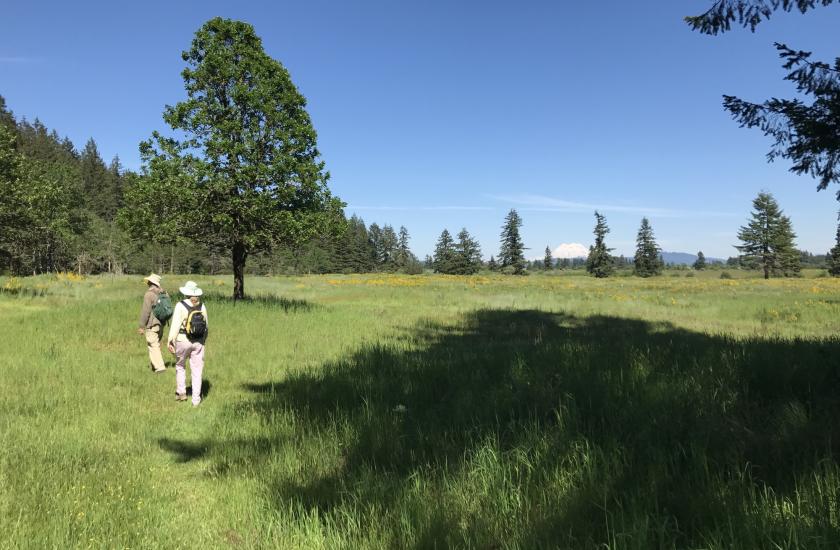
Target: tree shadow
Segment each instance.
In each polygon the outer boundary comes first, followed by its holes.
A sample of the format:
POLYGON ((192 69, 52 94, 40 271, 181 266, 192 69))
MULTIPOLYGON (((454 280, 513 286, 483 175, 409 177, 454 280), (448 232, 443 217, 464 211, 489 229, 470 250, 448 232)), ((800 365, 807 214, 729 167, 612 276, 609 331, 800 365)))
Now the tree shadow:
POLYGON ((161 447, 175 455, 175 461, 179 463, 185 463, 201 457, 208 451, 207 447, 202 443, 191 443, 173 440, 168 438, 161 438, 158 443, 161 447))
POLYGON ((0 295, 22 298, 40 298, 45 297, 51 294, 47 288, 34 288, 18 286, 12 286, 8 287, 4 286, 0 286, 0 295))
POLYGON ((257 294, 249 295, 241 299, 235 299, 229 295, 216 292, 209 292, 205 294, 205 298, 215 302, 230 303, 234 305, 243 304, 261 306, 269 308, 278 308, 288 312, 306 312, 314 309, 316 305, 309 301, 279 296, 272 294, 257 294))
POLYGON ((826 501, 799 515, 750 510, 763 497, 796 500, 804 482, 835 466, 840 430, 839 341, 740 339, 695 333, 666 324, 612 317, 580 317, 536 311, 482 310, 470 314, 457 327, 424 322, 391 345, 370 346, 312 373, 298 373, 277 382, 247 385, 255 399, 240 406, 264 419, 259 435, 204 440, 195 446, 164 440, 160 445, 185 460, 210 459, 216 475, 251 473, 262 480, 266 497, 278 511, 293 503, 329 518, 368 509, 365 521, 388 525, 396 546, 571 547, 621 546, 622 535, 636 547, 734 546, 765 546, 793 530, 825 546, 840 542, 840 533, 827 512, 836 502, 837 484, 826 483, 826 501), (314 465, 302 476, 276 467, 277 456, 293 451, 314 465), (509 500, 517 503, 516 512, 502 513, 509 500), (277 418, 294 418, 293 429, 277 418), (414 532, 407 538, 406 521, 414 532))

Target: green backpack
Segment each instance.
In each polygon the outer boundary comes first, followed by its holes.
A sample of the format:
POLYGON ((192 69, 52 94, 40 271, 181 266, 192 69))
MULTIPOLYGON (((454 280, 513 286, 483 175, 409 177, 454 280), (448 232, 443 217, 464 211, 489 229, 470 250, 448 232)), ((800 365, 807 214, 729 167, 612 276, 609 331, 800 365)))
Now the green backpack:
POLYGON ((165 323, 173 316, 173 308, 171 300, 169 296, 165 291, 160 291, 158 298, 152 309, 153 314, 161 323, 165 323))

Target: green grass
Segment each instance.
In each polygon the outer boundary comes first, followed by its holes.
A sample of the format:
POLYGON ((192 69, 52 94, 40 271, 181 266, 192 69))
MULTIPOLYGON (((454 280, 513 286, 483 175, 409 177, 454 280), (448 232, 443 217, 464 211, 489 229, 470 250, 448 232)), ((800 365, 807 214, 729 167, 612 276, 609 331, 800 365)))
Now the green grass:
MULTIPOLYGON (((143 288, 139 278, 0 278, 0 330, 7 343, 0 351, 0 547, 17 548, 265 548, 836 548, 840 543, 840 371, 840 281, 824 278, 766 281, 711 272, 692 277, 592 279, 574 274, 518 278, 419 276, 325 276, 246 279, 251 300, 233 303, 227 277, 196 277, 206 291, 211 327, 205 370, 208 394, 199 409, 174 401, 174 371, 152 376, 147 367, 144 340, 134 332, 143 288)), ((163 279, 174 289, 183 277, 163 279)))

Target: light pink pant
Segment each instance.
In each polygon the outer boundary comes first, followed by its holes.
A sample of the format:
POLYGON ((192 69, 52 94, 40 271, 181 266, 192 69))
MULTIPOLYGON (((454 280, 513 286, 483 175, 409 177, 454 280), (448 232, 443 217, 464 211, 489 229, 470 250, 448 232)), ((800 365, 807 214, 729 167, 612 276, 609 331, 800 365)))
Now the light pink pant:
POLYGON ((204 345, 199 342, 192 342, 176 341, 176 351, 177 361, 175 366, 176 370, 176 392, 180 395, 186 394, 186 378, 185 365, 188 355, 190 364, 192 391, 192 405, 198 405, 201 400, 202 375, 204 364, 204 345))

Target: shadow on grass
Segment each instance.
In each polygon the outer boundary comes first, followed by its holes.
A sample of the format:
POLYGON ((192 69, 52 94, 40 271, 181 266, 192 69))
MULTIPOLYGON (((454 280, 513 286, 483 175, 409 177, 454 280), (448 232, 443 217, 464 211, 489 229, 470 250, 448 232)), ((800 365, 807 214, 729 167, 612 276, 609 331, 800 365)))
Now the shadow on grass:
POLYGON ((292 502, 340 524, 342 517, 354 516, 360 531, 375 526, 400 547, 673 547, 746 547, 789 546, 792 537, 806 545, 830 547, 840 542, 836 513, 840 482, 835 457, 840 452, 839 341, 731 339, 690 332, 666 324, 611 317, 578 317, 534 311, 484 310, 468 315, 458 327, 421 324, 401 342, 367 348, 315 372, 271 383, 246 386, 255 396, 241 408, 262 418, 260 433, 208 439, 197 445, 160 441, 181 460, 210 459, 216 475, 255 475, 262 482, 268 499, 278 511, 292 502), (283 460, 300 463, 299 470, 281 468, 283 460))
MULTIPOLYGON (((209 378, 203 378, 201 386, 200 395, 203 401, 205 399, 211 394, 212 384, 209 378)), ((192 386, 189 384, 186 388, 186 392, 188 396, 192 396, 192 386)), ((189 370, 187 375, 189 380, 189 370)))
POLYGON ((15 287, 6 287, 0 286, 0 295, 15 297, 30 298, 37 298, 44 297, 50 294, 49 290, 45 288, 15 287))
POLYGON ((175 461, 179 463, 185 463, 202 456, 208 451, 207 447, 203 444, 198 444, 190 443, 164 438, 159 441, 159 446, 175 455, 175 461))
POLYGON ((265 307, 282 309, 287 312, 309 311, 317 307, 309 301, 284 297, 271 294, 259 294, 249 295, 242 299, 235 299, 230 295, 217 292, 209 292, 205 294, 205 299, 215 302, 228 303, 235 305, 256 305, 265 307))

